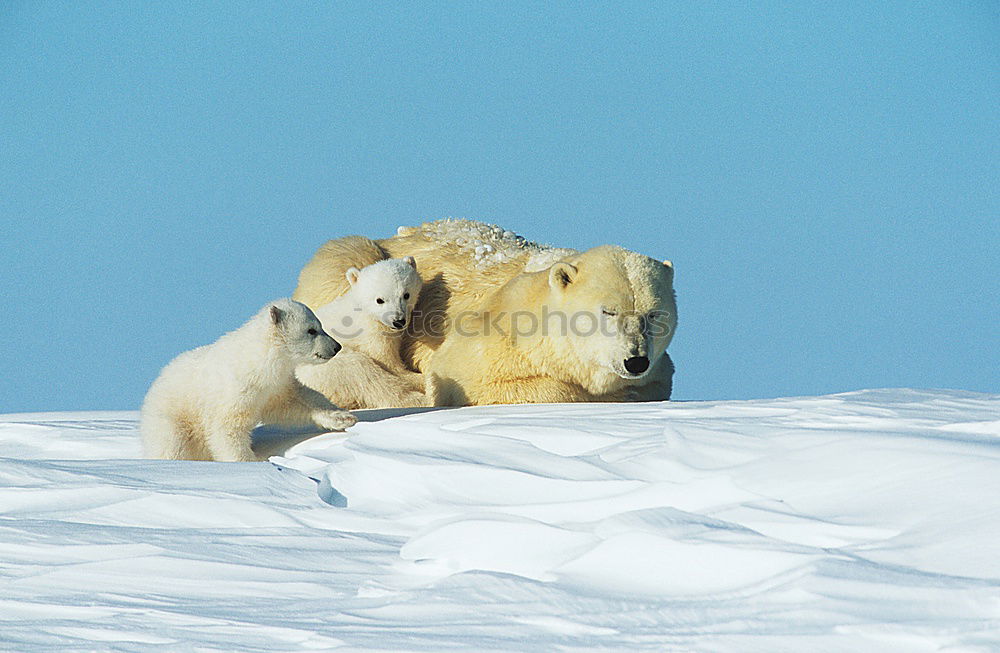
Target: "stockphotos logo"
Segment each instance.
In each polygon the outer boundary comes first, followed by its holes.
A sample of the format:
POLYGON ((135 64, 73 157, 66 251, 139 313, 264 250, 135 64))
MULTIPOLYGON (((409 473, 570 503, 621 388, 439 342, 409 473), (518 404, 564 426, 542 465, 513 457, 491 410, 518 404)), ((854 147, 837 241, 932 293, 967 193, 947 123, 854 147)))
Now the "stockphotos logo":
MULTIPOLYGON (((409 322, 409 333, 416 337, 443 338, 453 332, 463 337, 498 335, 505 338, 510 336, 525 337, 540 335, 544 337, 555 337, 571 335, 578 337, 613 337, 627 330, 637 332, 653 338, 664 337, 671 334, 670 312, 665 310, 642 313, 628 311, 615 313, 582 311, 570 313, 550 310, 543 304, 540 316, 536 311, 464 311, 451 318, 444 311, 414 312, 409 322)), ((368 327, 361 317, 362 309, 355 308, 356 316, 346 315, 339 320, 339 324, 325 324, 326 331, 335 338, 353 339, 362 335, 368 327)))

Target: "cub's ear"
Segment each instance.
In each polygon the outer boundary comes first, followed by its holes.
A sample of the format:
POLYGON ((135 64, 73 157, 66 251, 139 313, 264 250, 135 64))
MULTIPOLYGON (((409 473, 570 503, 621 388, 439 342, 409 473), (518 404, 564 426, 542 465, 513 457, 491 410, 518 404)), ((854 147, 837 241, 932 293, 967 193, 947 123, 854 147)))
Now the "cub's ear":
POLYGON ((403 260, 408 264, 415 269, 416 269, 416 265, 415 260, 413 256, 406 256, 403 260))
POLYGON ((273 325, 279 325, 285 316, 285 312, 280 309, 276 306, 272 305, 270 308, 270 317, 273 325))
POLYGON ((664 260, 663 263, 664 267, 665 267, 669 277, 673 280, 674 272, 674 266, 670 260, 664 260))
POLYGON ((360 270, 355 267, 350 267, 346 272, 345 276, 351 286, 357 283, 360 274, 360 270))
POLYGON ((551 266, 549 273, 549 283, 552 288, 562 290, 575 280, 578 270, 574 265, 564 262, 558 262, 551 266))

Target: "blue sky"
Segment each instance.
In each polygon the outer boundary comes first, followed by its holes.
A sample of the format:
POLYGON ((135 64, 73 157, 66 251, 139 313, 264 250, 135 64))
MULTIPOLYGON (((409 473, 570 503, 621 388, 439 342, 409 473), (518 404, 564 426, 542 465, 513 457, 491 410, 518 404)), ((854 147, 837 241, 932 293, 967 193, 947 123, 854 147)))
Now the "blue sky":
POLYGON ((781 3, 219 3, 7 2, 0 5, 0 229, 5 270, 0 280, 7 316, 0 368, 0 411, 137 408, 150 382, 172 357, 237 327, 269 299, 292 293, 300 267, 325 239, 353 233, 389 236, 397 226, 450 215, 498 223, 533 240, 579 249, 610 242, 676 263, 680 325, 671 350, 677 366, 676 399, 706 399, 801 395, 892 385, 1000 392, 1000 10, 995 2, 781 3))

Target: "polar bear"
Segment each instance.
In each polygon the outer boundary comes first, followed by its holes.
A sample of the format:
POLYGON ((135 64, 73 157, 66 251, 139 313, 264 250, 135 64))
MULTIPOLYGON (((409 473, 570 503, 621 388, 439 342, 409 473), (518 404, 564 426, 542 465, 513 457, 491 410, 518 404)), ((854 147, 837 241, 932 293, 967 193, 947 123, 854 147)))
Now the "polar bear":
POLYGON ((317 309, 345 292, 349 285, 345 277, 346 270, 351 267, 361 268, 383 259, 411 255, 420 262, 424 284, 408 333, 403 336, 402 358, 410 368, 421 371, 442 341, 448 326, 455 316, 477 308, 481 300, 520 272, 543 269, 574 250, 555 248, 532 242, 498 226, 470 220, 445 219, 422 224, 418 227, 400 227, 396 236, 376 241, 362 236, 349 236, 331 240, 322 245, 301 271, 293 298, 317 309))
MULTIPOLYGON (((420 260, 424 286, 402 345, 402 359, 408 368, 427 374, 447 337, 452 339, 444 353, 451 362, 461 361, 502 385, 502 378, 524 389, 516 394, 487 380, 482 387, 463 394, 456 390, 465 377, 452 375, 451 364, 442 363, 428 380, 430 390, 443 403, 484 403, 552 401, 554 395, 561 401, 629 401, 669 399, 672 389, 673 364, 665 350, 676 328, 677 312, 673 288, 673 266, 618 247, 605 246, 582 252, 534 243, 496 225, 451 219, 425 223, 417 227, 400 227, 395 236, 376 240, 354 235, 326 242, 301 271, 294 298, 316 308, 329 302, 348 286, 343 274, 350 267, 362 267, 382 259, 409 254, 420 260), (455 336, 451 331, 473 325, 476 316, 501 304, 507 312, 534 311, 538 317, 554 308, 539 305, 540 298, 549 299, 537 281, 552 270, 562 270, 557 278, 571 278, 583 283, 564 296, 552 295, 561 302, 582 301, 602 283, 593 271, 600 270, 608 275, 608 296, 601 299, 611 307, 618 306, 621 313, 606 328, 621 329, 619 336, 582 339, 571 334, 553 351, 548 334, 533 341, 540 346, 530 351, 520 347, 486 348, 481 338, 455 336), (628 335, 650 320, 640 312, 656 315, 657 328, 646 345, 646 355, 630 355, 633 339, 639 351, 637 336, 628 335), (518 367, 538 370, 567 384, 555 393, 519 376, 518 367), (618 374, 627 359, 649 359, 644 372, 618 374), (519 360, 546 359, 525 368, 519 360), (487 349, 498 358, 488 360, 480 357, 487 349), (572 341, 579 351, 562 347, 572 341), (578 280, 571 267, 583 274, 578 280), (556 351, 568 354, 561 359, 556 351), (612 363, 612 355, 622 359, 612 363)), ((591 316, 603 317, 595 303, 587 309, 591 316)), ((497 318, 495 314, 485 323, 492 326, 497 318)), ((640 360, 630 363, 637 371, 640 360)))
POLYGON ((301 365, 296 372, 298 379, 307 386, 319 392, 338 405, 349 409, 427 406, 423 376, 406 368, 400 356, 401 341, 422 287, 422 282, 413 257, 382 260, 362 268, 350 267, 344 275, 349 287, 346 293, 315 311, 325 330, 333 335, 345 348, 337 357, 320 365, 301 365))
POLYGON ((477 311, 459 319, 430 360, 428 370, 428 393, 438 407, 503 403, 555 403, 585 401, 634 401, 669 397, 673 370, 671 361, 664 354, 676 324, 672 298, 672 263, 658 261, 615 246, 603 246, 567 257, 542 271, 521 273, 487 298, 477 311))
POLYGON ((342 431, 357 422, 355 417, 297 381, 294 372, 296 366, 305 363, 323 363, 336 355, 341 346, 324 331, 320 322, 309 308, 299 302, 283 299, 270 303, 240 328, 223 336, 217 342, 181 354, 167 365, 151 386, 141 408, 140 430, 146 456, 151 458, 231 461, 253 461, 258 459, 251 447, 251 431, 260 423, 302 426, 314 424, 329 430, 342 431))

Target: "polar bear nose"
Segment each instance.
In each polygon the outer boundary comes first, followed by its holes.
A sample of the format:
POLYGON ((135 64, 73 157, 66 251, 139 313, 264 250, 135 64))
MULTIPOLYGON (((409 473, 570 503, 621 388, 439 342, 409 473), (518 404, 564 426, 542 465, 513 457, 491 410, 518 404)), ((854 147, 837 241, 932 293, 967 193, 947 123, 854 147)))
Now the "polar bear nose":
POLYGON ((624 366, 627 371, 632 374, 640 374, 646 371, 649 366, 649 359, 643 355, 629 358, 624 361, 624 366))
POLYGON ((392 322, 392 324, 393 328, 398 329, 402 329, 406 324, 406 320, 404 319, 397 319, 392 322))

